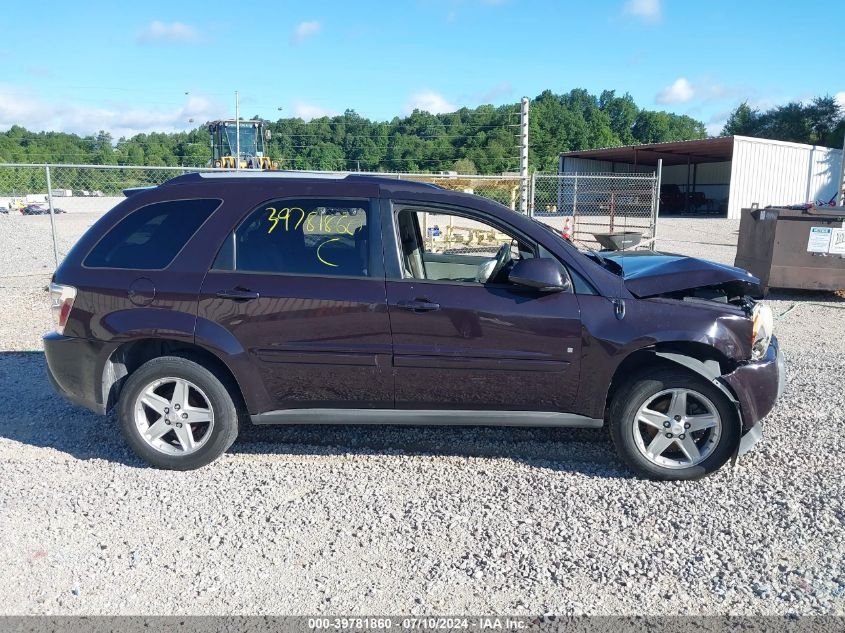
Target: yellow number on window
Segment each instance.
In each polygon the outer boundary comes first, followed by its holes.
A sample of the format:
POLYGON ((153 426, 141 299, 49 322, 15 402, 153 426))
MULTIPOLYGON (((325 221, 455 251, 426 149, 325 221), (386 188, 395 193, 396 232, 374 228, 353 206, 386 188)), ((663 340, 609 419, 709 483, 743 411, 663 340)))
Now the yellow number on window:
POLYGON ((323 259, 320 252, 323 246, 332 242, 340 241, 340 238, 330 238, 319 245, 316 250, 316 254, 319 261, 324 264, 330 267, 338 267, 338 265, 323 259))

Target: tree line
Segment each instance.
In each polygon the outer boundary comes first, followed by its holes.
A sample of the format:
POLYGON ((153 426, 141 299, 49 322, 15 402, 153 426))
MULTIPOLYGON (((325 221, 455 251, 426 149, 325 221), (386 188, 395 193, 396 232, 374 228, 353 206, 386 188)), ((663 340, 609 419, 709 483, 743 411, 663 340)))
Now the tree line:
POLYGON ((722 135, 740 135, 811 144, 838 148, 842 146, 845 133, 845 112, 835 98, 829 96, 817 97, 806 103, 792 102, 762 111, 749 105, 747 101, 740 104, 730 115, 722 131, 722 135))
MULTIPOLYGON (((299 118, 283 118, 267 124, 271 134, 267 153, 285 169, 384 171, 389 172, 450 172, 490 174, 517 170, 518 162, 519 103, 499 106, 486 105, 440 114, 419 111, 387 121, 372 121, 349 109, 340 115, 305 121, 299 118)), ((631 96, 607 90, 597 96, 579 88, 560 95, 547 90, 530 101, 530 169, 554 173, 560 152, 633 144, 706 138, 705 124, 689 116, 639 108, 631 96)), ((86 136, 57 132, 33 132, 17 125, 0 135, 0 163, 66 163, 161 166, 206 166, 211 158, 210 138, 204 124, 188 132, 146 133, 116 140, 107 132, 86 136)), ((761 112, 743 103, 731 114, 722 134, 739 134, 837 146, 841 145, 845 124, 842 111, 832 97, 818 97, 808 104, 792 103, 761 112)))
MULTIPOLYGON (((267 153, 284 168, 297 169, 426 172, 453 171, 490 174, 518 169, 519 103, 497 106, 485 105, 437 115, 415 109, 411 114, 388 121, 373 121, 349 109, 340 115, 305 121, 299 118, 283 118, 267 124, 271 134, 267 153)), ((579 88, 563 94, 545 91, 531 101, 530 130, 531 145, 530 166, 536 170, 555 171, 559 152, 635 143, 703 138, 706 134, 704 124, 688 116, 640 109, 629 94, 620 95, 608 90, 597 96, 579 88)), ((89 137, 59 132, 33 132, 17 125, 0 135, 0 162, 67 163, 166 166, 205 166, 211 157, 210 139, 205 125, 186 132, 141 134, 115 140, 105 130, 89 137)))

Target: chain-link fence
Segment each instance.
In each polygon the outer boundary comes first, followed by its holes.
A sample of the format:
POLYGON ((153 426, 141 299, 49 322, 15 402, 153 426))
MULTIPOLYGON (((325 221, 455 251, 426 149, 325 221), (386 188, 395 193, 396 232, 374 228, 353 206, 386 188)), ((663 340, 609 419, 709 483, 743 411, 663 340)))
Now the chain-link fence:
MULTIPOLYGON (((104 212, 124 197, 123 191, 129 188, 155 186, 182 174, 201 171, 215 171, 211 169, 184 167, 98 166, 84 165, 44 165, 0 164, 0 208, 19 211, 30 205, 47 205, 49 201, 47 179, 51 181, 51 192, 54 203, 66 205, 67 211, 104 212)), ((519 204, 520 177, 476 175, 355 172, 367 175, 434 183, 448 189, 481 195, 516 210, 519 204)))
POLYGON ((42 212, 49 212, 50 197, 57 212, 105 212, 125 197, 124 190, 136 187, 155 186, 179 175, 202 170, 197 168, 61 165, 0 165, 0 207, 26 215, 38 215, 42 212))
POLYGON ((4 254, 1 277, 34 275, 43 276, 52 271, 83 233, 100 217, 126 197, 123 192, 127 188, 158 185, 178 175, 199 170, 190 168, 64 165, 15 165, 0 165, 0 218, 9 218, 3 223, 2 250, 4 254))
MULTIPOLYGON (((200 168, 93 165, 66 165, 0 164, 0 217, 39 216, 8 222, 7 233, 10 243, 6 249, 6 266, 0 276, 50 273, 81 235, 101 216, 125 198, 124 190, 137 187, 155 186, 181 174, 213 170, 200 168)), ((373 173, 369 175, 434 183, 448 189, 485 196, 518 211, 521 178, 514 176, 459 175, 450 172, 438 174, 396 173, 373 173)))
POLYGON ((462 175, 440 174, 398 174, 372 173, 368 175, 393 177, 421 182, 429 182, 450 190, 474 194, 493 200, 515 211, 520 211, 520 186, 521 180, 520 176, 500 175, 462 175))
MULTIPOLYGON (((2 276, 50 273, 82 234, 101 216, 122 200, 126 189, 157 185, 181 174, 207 170, 202 168, 121 166, 0 164, 0 217, 17 218, 5 223, 5 245, 0 244, 5 253, 2 276)), ((575 240, 594 247, 596 233, 635 231, 641 233, 646 246, 654 236, 658 196, 657 176, 653 174, 536 174, 530 182, 527 212, 562 230, 567 226, 575 240)), ((522 211, 520 195, 522 179, 515 175, 493 176, 478 175, 399 173, 373 173, 378 176, 434 183, 447 189, 476 194, 496 201, 517 212, 522 211)), ((433 240, 461 242, 461 248, 484 247, 497 240, 478 227, 452 227, 449 234, 427 236, 433 240)))
MULTIPOLYGON (((573 241, 592 247, 598 244, 603 247, 608 245, 606 234, 631 232, 639 235, 642 245, 651 246, 655 235, 659 198, 658 174, 654 173, 565 173, 552 175, 536 174, 532 182, 532 203, 529 211, 538 219, 553 225, 562 230, 568 229, 573 241)), ((624 241, 625 246, 631 246, 635 236, 624 241)))

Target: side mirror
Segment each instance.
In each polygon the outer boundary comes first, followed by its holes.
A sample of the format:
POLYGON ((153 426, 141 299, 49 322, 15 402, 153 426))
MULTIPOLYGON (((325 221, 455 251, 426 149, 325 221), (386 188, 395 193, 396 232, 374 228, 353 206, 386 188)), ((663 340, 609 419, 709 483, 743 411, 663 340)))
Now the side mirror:
POLYGON ((562 275, 560 266, 556 261, 549 258, 533 258, 518 261, 513 267, 509 275, 509 281, 515 284, 535 289, 541 292, 559 292, 571 290, 571 283, 567 276, 562 275))

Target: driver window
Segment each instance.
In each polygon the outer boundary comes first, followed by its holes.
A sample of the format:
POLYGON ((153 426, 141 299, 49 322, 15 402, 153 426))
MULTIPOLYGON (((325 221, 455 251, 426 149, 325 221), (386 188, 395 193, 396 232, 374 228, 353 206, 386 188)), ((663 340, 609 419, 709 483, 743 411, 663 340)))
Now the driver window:
POLYGON ((508 275, 516 260, 536 257, 534 247, 520 241, 483 220, 437 211, 406 209, 399 212, 397 220, 404 278, 479 283, 507 283, 508 275))

